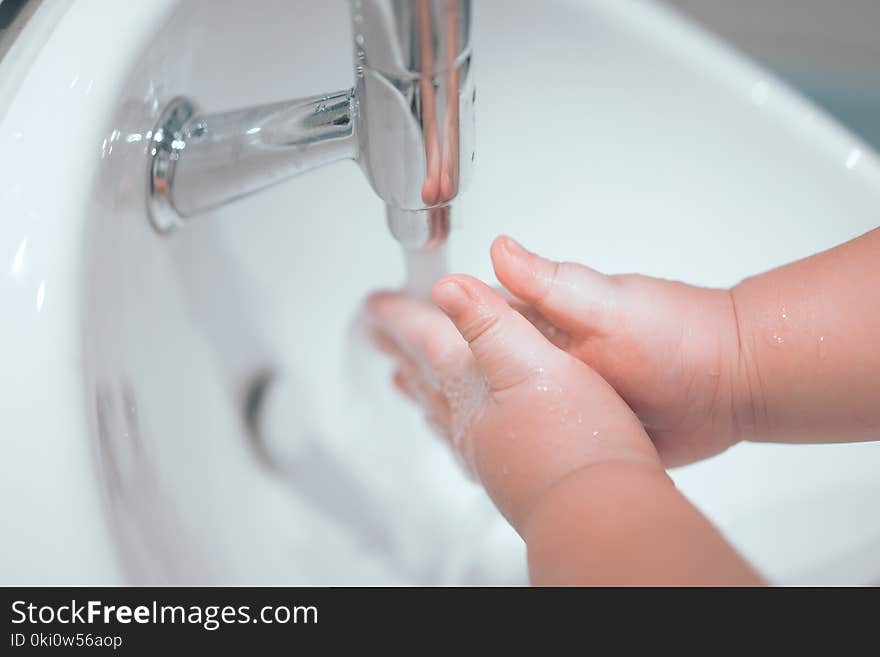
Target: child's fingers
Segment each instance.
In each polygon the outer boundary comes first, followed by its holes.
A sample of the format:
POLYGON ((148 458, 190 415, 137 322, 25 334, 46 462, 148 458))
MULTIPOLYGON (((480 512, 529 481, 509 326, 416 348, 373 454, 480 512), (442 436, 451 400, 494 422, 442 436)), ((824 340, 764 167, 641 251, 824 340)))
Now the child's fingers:
POLYGON ((381 291, 371 294, 366 301, 366 310, 372 334, 384 337, 377 341, 380 348, 393 350, 395 345, 397 350, 415 347, 420 344, 425 333, 432 325, 436 325, 438 317, 434 309, 428 305, 400 292, 381 291))
POLYGON ((411 399, 416 399, 415 389, 410 378, 404 373, 403 369, 397 369, 393 375, 393 382, 396 388, 403 394, 411 399))
POLYGON ((399 359, 405 357, 397 343, 391 337, 378 327, 371 327, 369 331, 369 337, 374 346, 384 353, 399 359))
POLYGON ((448 367, 456 364, 448 362, 464 348, 460 338, 445 316, 430 305, 399 292, 379 292, 371 295, 367 300, 366 307, 368 316, 373 325, 373 330, 383 332, 396 346, 396 354, 399 359, 408 361, 413 365, 425 366, 439 375, 448 367))
POLYGON ((447 315, 467 342, 474 356, 478 367, 487 380, 493 392, 502 392, 527 380, 541 368, 550 366, 561 353, 547 341, 537 328, 509 306, 500 294, 477 279, 463 275, 453 275, 442 279, 433 290, 433 300, 447 315))
POLYGON ((583 330, 586 325, 593 330, 600 331, 607 322, 606 314, 613 299, 612 279, 587 267, 572 263, 560 263, 549 260, 526 250, 511 238, 503 236, 496 239, 492 246, 491 253, 496 274, 499 280, 512 294, 535 307, 549 320, 562 329, 573 331, 583 330))
POLYGON ((531 323, 555 346, 563 351, 567 351, 571 342, 571 336, 565 331, 561 329, 547 319, 533 306, 515 297, 505 290, 499 290, 499 292, 513 309, 518 312, 527 320, 531 323))

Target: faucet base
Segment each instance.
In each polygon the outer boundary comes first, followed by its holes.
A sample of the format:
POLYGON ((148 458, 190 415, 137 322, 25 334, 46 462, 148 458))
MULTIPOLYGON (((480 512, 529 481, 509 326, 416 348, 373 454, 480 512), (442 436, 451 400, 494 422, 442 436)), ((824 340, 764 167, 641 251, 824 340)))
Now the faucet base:
POLYGON ((149 181, 147 201, 149 217, 152 225, 159 233, 166 233, 185 223, 173 205, 172 186, 176 164, 186 144, 183 136, 185 127, 196 113, 197 109, 194 102, 184 96, 172 99, 162 112, 152 134, 152 145, 150 151, 149 181))

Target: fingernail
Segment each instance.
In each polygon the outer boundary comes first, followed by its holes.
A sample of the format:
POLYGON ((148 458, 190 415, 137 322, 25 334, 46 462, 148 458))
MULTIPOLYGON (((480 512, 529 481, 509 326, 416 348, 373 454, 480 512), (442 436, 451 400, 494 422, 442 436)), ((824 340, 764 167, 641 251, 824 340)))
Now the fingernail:
POLYGON ((457 315, 464 311, 468 306, 470 302, 469 296, 459 283, 455 281, 446 281, 439 284, 434 290, 433 298, 438 307, 448 315, 457 315))
POLYGON ((504 245, 509 254, 515 258, 520 259, 524 258, 529 254, 517 241, 507 236, 504 241, 504 245))

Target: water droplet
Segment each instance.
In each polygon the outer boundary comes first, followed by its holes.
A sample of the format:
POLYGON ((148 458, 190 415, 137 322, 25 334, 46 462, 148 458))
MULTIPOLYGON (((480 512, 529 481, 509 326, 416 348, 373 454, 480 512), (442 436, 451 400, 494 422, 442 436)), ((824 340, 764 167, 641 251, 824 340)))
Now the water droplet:
POLYGON ((362 46, 364 45, 365 39, 363 35, 364 34, 358 33, 355 36, 355 41, 357 45, 362 46))
POLYGON ((592 435, 594 438, 598 438, 600 434, 601 433, 597 430, 592 431, 592 435))
POLYGON ((820 336, 818 341, 819 343, 819 356, 820 360, 824 360, 827 355, 827 343, 824 336, 820 336))

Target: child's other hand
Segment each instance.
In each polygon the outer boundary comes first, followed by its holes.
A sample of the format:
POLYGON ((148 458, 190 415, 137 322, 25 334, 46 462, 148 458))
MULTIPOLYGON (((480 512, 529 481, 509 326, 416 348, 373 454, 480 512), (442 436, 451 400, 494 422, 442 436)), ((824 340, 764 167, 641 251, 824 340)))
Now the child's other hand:
POLYGON ((399 293, 377 293, 368 298, 367 311, 377 343, 397 358, 396 384, 401 390, 424 405, 430 420, 447 438, 511 523, 519 529, 527 516, 559 483, 593 465, 614 462, 647 470, 665 478, 658 455, 636 416, 606 381, 584 363, 556 347, 497 292, 474 278, 458 274, 441 280, 434 289, 433 300, 443 311, 399 293))
POLYGON ((579 264, 554 262, 527 251, 509 237, 499 237, 492 246, 492 259, 498 279, 516 298, 527 304, 523 311, 555 344, 599 373, 627 401, 643 423, 667 466, 681 465, 719 453, 739 440, 741 433, 740 419, 739 356, 737 321, 729 291, 694 287, 680 283, 636 275, 607 276, 579 264))

